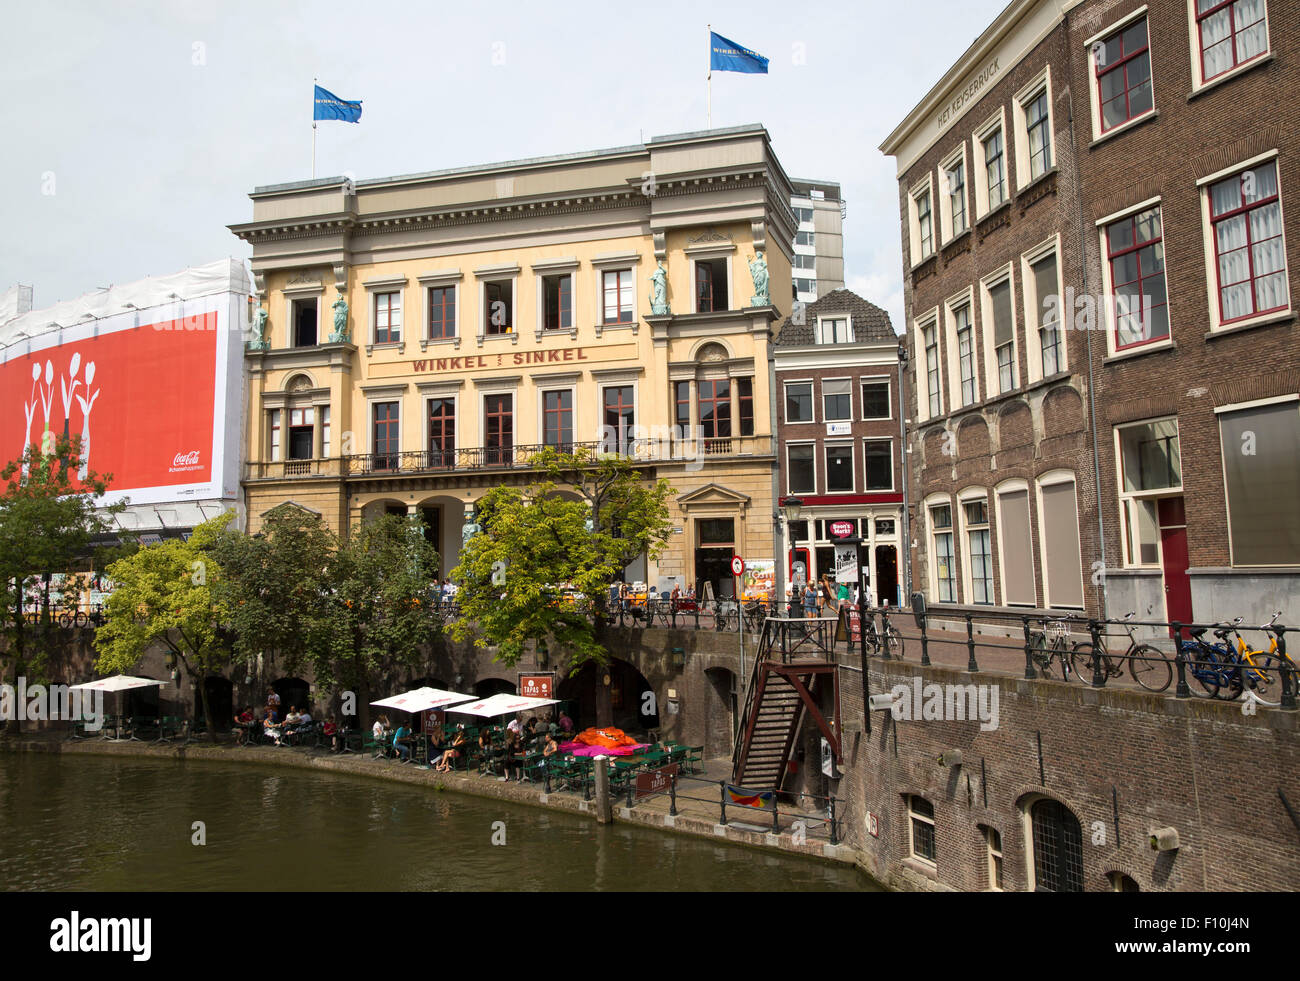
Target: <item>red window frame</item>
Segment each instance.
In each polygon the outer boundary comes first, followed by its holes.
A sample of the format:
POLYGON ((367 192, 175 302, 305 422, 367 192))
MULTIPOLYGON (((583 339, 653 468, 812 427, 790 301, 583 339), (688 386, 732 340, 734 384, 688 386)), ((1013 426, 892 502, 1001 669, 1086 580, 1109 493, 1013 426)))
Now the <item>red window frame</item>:
POLYGON ((572 325, 572 275, 565 275, 545 278, 543 289, 545 303, 544 330, 569 329, 572 325))
POLYGON ((507 335, 513 332, 513 281, 498 281, 484 284, 484 303, 483 320, 484 336, 492 336, 507 335), (501 302, 505 307, 505 323, 495 325, 492 320, 494 303, 501 302))
POLYGON ((1202 77, 1202 83, 1207 82, 1267 54, 1270 48, 1266 47, 1256 54, 1244 60, 1238 58, 1237 39, 1240 33, 1262 22, 1267 23, 1267 2, 1264 3, 1264 13, 1261 19, 1238 28, 1235 19, 1235 5, 1238 0, 1222 0, 1206 11, 1200 13, 1198 0, 1196 18, 1196 31, 1202 77), (1228 7, 1229 25, 1229 34, 1225 40, 1230 42, 1232 53, 1232 64, 1212 76, 1206 74, 1204 35, 1202 26, 1203 22, 1221 11, 1228 7))
POLYGON ((700 381, 698 390, 699 416, 704 438, 729 438, 731 434, 730 379, 700 381))
POLYGON ((630 440, 630 431, 635 425, 635 394, 633 386, 608 386, 603 391, 604 424, 617 432, 617 443, 620 453, 630 440), (624 401, 624 393, 628 393, 629 401, 624 401))
POLYGON ((560 447, 571 449, 573 438, 573 393, 571 389, 543 391, 543 444, 547 446, 560 447), (555 406, 551 407, 554 396, 555 406))
POLYGON ((753 378, 739 378, 737 382, 737 397, 739 413, 740 436, 753 436, 754 429, 753 378))
POLYGON ((1168 305, 1168 286, 1166 266, 1163 255, 1163 248, 1159 271, 1143 276, 1140 257, 1137 261, 1137 279, 1120 282, 1116 279, 1115 266, 1117 260, 1158 244, 1163 245, 1163 216, 1161 206, 1155 205, 1113 222, 1106 226, 1107 259, 1110 271, 1112 300, 1111 313, 1113 320, 1114 344, 1116 352, 1169 339, 1168 333, 1160 337, 1150 337, 1123 344, 1119 340, 1119 287, 1136 282, 1138 286, 1138 308, 1139 322, 1145 324, 1145 318, 1148 308, 1142 300, 1145 296, 1142 290, 1142 281, 1159 276, 1165 279, 1163 303, 1152 303, 1150 309, 1168 305), (1137 220, 1152 211, 1156 212, 1160 222, 1159 234, 1153 238, 1138 242, 1137 237, 1137 220), (1122 249, 1116 250, 1112 247, 1114 229, 1126 223, 1131 227, 1131 244, 1122 249))
POLYGON ((397 311, 400 317, 401 307, 400 292, 375 292, 374 302, 375 343, 400 343, 401 324, 392 324, 392 316, 394 311, 393 298, 397 298, 397 311))
POLYGON ((619 323, 629 323, 633 322, 632 303, 632 274, 630 270, 612 270, 603 272, 602 281, 602 322, 606 324, 619 323), (610 277, 613 277, 613 289, 617 305, 616 317, 610 318, 609 311, 610 277))
POLYGON ((452 458, 455 452, 455 400, 451 398, 429 399, 428 405, 429 423, 428 447, 431 466, 453 466, 452 458))
MULTIPOLYGON (((1258 241, 1254 239, 1249 212, 1261 207, 1280 202, 1280 180, 1276 170, 1277 161, 1273 160, 1261 165, 1275 167, 1275 182, 1279 190, 1269 197, 1250 202, 1220 214, 1215 214, 1213 188, 1230 180, 1241 180, 1248 171, 1261 168, 1246 168, 1208 187, 1212 239, 1215 252, 1215 282, 1221 326, 1232 323, 1286 309, 1287 303, 1264 310, 1256 309, 1249 313, 1230 319, 1225 318, 1222 304, 1225 284, 1221 280, 1221 265, 1217 227, 1219 223, 1245 215, 1246 243, 1244 247, 1249 275, 1248 279, 1225 285, 1235 286, 1246 282, 1250 283, 1252 307, 1257 303, 1255 284, 1257 278, 1254 266, 1254 247, 1262 242, 1284 237, 1284 230, 1280 230, 1278 235, 1258 241)), ((1287 270, 1285 251, 1283 249, 1283 273, 1287 270)), ((1245 197, 1244 191, 1241 196, 1244 203, 1245 197)))
POLYGON ((399 407, 397 402, 381 402, 374 405, 374 443, 373 452, 375 469, 397 469, 397 456, 400 451, 399 434, 399 407))
POLYGON ((484 425, 486 461, 489 465, 509 465, 512 461, 513 439, 513 397, 509 394, 491 394, 484 396, 484 425))
POLYGON ((455 337, 455 309, 456 305, 455 286, 429 287, 429 340, 449 339, 455 337))
MULTIPOLYGON (((1145 16, 1112 32, 1098 42, 1103 50, 1109 41, 1118 35, 1121 43, 1121 52, 1119 58, 1112 64, 1102 65, 1098 63, 1095 72, 1100 131, 1104 134, 1137 118, 1132 112, 1130 94, 1136 86, 1129 84, 1128 73, 1128 65, 1141 54, 1150 52, 1150 24, 1145 16), (1109 126, 1106 125, 1105 109, 1107 101, 1102 90, 1102 78, 1120 69, 1124 72, 1124 86, 1125 118, 1109 126), (1146 41, 1143 46, 1130 52, 1123 50, 1123 35, 1140 22, 1145 28, 1146 41)), ((1141 114, 1146 115, 1154 111, 1153 80, 1154 68, 1148 55, 1148 73, 1146 81, 1152 88, 1152 105, 1141 114)))
POLYGON ((675 424, 680 431, 679 435, 683 438, 689 437, 691 424, 691 412, 690 383, 686 381, 679 381, 674 383, 675 424))

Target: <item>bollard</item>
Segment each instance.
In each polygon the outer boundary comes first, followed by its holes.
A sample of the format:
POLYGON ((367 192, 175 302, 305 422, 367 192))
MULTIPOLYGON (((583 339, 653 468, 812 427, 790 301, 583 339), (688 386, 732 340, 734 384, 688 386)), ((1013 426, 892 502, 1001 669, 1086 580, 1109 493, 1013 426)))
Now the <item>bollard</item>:
POLYGON ((968 665, 967 670, 973 673, 979 670, 976 658, 973 636, 973 615, 968 613, 966 616, 968 659, 968 665))
POLYGON ((544 773, 544 793, 548 795, 551 793, 550 767, 547 761, 543 760, 542 764, 544 773))
POLYGON ((612 819, 612 808, 610 796, 609 773, 609 759, 596 759, 594 763, 595 771, 596 813, 598 823, 610 823, 612 819))
POLYGON ((833 795, 830 799, 829 813, 830 817, 830 845, 838 845, 837 824, 835 802, 833 795))
POLYGON ((1176 687, 1176 698, 1188 698, 1191 694, 1187 679, 1186 670, 1190 659, 1182 645, 1182 625, 1176 621, 1171 621, 1171 626, 1175 642, 1175 652, 1174 665, 1177 672, 1178 679, 1176 687))
POLYGON ((779 812, 778 799, 774 790, 773 799, 773 824, 772 833, 775 835, 779 835, 780 831, 779 820, 779 812))
POLYGON ((635 781, 634 777, 629 776, 626 786, 626 807, 630 810, 634 805, 634 799, 633 794, 635 781))
POLYGON ((669 815, 674 817, 677 816, 676 801, 676 784, 677 780, 676 775, 673 775, 670 781, 670 806, 669 815))
POLYGON ((720 800, 721 812, 720 825, 727 826, 726 811, 726 786, 725 781, 719 781, 720 787, 720 800))
POLYGON ((1093 661, 1093 677, 1091 683, 1093 687, 1103 687, 1106 680, 1102 670, 1103 649, 1101 645, 1100 626, 1096 619, 1089 619, 1089 631, 1092 643, 1093 661))
POLYGON ((881 631, 880 635, 883 648, 883 659, 887 660, 891 658, 890 646, 888 630, 889 628, 888 616, 887 612, 882 612, 881 617, 881 631))
POLYGON ((1022 616, 1025 645, 1026 664, 1025 669, 1025 678, 1028 680, 1037 679, 1037 673, 1033 656, 1030 621, 1028 616, 1022 616))
POLYGON ((918 616, 921 635, 921 660, 920 662, 922 666, 930 666, 931 663, 928 652, 927 623, 927 616, 923 613, 918 616))

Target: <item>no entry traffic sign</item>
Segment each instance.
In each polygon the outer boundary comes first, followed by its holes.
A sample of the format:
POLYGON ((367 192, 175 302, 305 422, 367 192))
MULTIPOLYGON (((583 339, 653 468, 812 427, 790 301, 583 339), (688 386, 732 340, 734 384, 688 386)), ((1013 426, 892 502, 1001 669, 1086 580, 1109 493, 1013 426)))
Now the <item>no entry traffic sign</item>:
POLYGON ((744 571, 744 560, 739 556, 733 556, 731 563, 731 569, 734 576, 741 576, 744 571))

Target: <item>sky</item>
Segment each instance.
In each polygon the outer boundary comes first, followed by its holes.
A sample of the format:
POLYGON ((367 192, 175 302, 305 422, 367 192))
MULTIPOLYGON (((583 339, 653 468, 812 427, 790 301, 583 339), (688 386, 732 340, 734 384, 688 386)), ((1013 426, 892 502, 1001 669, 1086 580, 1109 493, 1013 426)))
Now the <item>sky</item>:
POLYGON ((770 59, 769 75, 713 74, 712 126, 762 123, 788 176, 839 181, 847 204, 844 238, 846 286, 888 310, 897 330, 903 322, 902 263, 895 161, 877 147, 1005 5, 1003 0, 784 2, 535 3, 255 2, 101 2, 15 4, 7 12, 0 50, 0 287, 32 285, 37 309, 106 286, 252 252, 225 227, 250 220, 253 187, 310 178, 312 78, 343 99, 364 101, 361 123, 321 122, 317 135, 317 175, 369 178, 634 144, 659 135, 707 129, 708 27, 770 59))

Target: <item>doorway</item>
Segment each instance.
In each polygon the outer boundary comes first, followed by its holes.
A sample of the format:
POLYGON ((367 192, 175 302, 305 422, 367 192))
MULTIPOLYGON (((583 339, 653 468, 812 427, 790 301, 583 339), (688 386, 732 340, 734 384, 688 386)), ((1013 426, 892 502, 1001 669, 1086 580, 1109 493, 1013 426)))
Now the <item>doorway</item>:
POLYGON ((1164 590, 1165 594, 1166 620, 1184 623, 1192 622, 1193 615, 1189 579, 1187 573, 1189 562, 1184 501, 1182 497, 1161 498, 1158 502, 1158 518, 1160 530, 1164 590))
POLYGON ((711 583, 714 597, 720 600, 735 598, 735 582, 731 570, 731 561, 736 552, 735 548, 734 521, 729 518, 696 519, 695 577, 697 598, 704 596, 704 583, 711 583))
POLYGON ((880 545, 875 547, 875 571, 877 583, 877 603, 882 606, 887 605, 893 606, 898 605, 898 582, 897 553, 894 545, 880 545))

